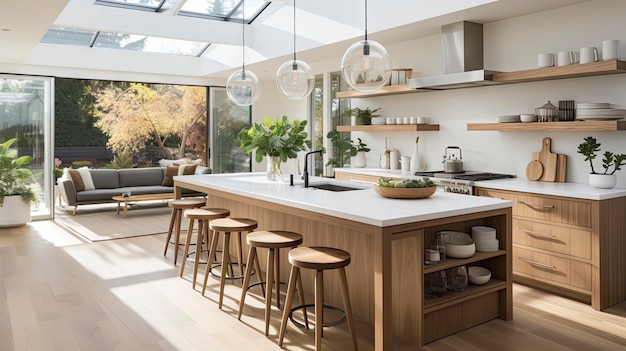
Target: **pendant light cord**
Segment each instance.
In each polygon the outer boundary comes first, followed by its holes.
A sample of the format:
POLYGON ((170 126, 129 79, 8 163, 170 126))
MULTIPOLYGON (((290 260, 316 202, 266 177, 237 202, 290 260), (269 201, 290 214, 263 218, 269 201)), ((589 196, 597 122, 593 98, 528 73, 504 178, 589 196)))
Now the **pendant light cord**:
POLYGON ((296 61, 296 0, 294 0, 293 11, 293 52, 294 50, 293 60, 296 61))
POLYGON ((242 71, 245 72, 245 0, 242 0, 242 71))
POLYGON ((367 9, 367 0, 365 0, 365 39, 367 42, 367 12, 368 14, 367 9))

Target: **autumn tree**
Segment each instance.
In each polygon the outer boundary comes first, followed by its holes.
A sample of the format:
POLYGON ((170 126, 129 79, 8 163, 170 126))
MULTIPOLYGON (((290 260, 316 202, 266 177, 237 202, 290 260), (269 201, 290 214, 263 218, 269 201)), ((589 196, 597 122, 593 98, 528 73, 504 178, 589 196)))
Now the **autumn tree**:
POLYGON ((143 150, 147 144, 155 143, 158 147, 163 158, 171 159, 174 155, 167 145, 169 139, 180 139, 178 157, 185 157, 185 148, 188 144, 195 126, 206 120, 206 88, 202 87, 179 86, 173 85, 150 85, 133 83, 124 89, 112 84, 101 91, 97 97, 98 119, 96 125, 110 138, 107 144, 114 152, 129 151, 137 153, 143 150))

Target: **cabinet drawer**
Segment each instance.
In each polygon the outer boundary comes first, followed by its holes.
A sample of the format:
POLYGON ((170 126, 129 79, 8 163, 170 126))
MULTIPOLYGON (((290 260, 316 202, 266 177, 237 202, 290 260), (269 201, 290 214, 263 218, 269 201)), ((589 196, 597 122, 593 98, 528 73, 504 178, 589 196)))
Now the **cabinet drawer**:
POLYGON ((376 176, 367 175, 350 173, 337 171, 335 173, 335 179, 340 180, 356 181, 367 182, 377 184, 380 177, 376 176))
POLYGON ((582 258, 587 259, 591 259, 591 232, 587 230, 569 228, 518 219, 513 219, 512 223, 513 235, 513 243, 582 258))
POLYGON ((513 246, 513 273, 519 273, 537 278, 548 283, 552 282, 556 282, 569 285, 586 290, 591 290, 591 265, 586 263, 579 262, 546 254, 520 248, 513 246))
POLYGON ((516 193, 501 191, 493 191, 485 189, 480 189, 479 195, 505 199, 513 202, 513 216, 526 218, 543 220, 553 222, 573 225, 590 228, 591 226, 591 202, 583 200, 543 196, 525 193, 516 193))

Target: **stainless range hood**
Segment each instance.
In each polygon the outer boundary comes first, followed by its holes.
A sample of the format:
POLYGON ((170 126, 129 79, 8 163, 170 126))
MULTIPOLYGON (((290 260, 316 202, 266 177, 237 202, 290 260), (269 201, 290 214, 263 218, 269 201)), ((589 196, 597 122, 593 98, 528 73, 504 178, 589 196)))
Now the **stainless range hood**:
POLYGON ((476 23, 466 21, 462 21, 443 26, 441 35, 443 52, 443 75, 415 78, 409 79, 409 88, 441 90, 497 84, 491 80, 493 74, 498 72, 485 70, 483 66, 483 25, 476 23))

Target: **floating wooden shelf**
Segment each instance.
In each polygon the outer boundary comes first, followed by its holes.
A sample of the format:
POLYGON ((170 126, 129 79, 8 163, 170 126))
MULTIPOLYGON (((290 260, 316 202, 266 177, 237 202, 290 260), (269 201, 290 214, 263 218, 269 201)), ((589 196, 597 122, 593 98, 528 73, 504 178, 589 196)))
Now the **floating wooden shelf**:
POLYGON ((337 126, 337 131, 340 132, 363 131, 439 131, 439 124, 413 124, 411 125, 354 125, 356 126, 349 125, 337 126))
POLYGON ((592 76, 615 74, 626 73, 626 62, 615 60, 606 61, 583 64, 574 64, 570 65, 544 68, 510 72, 504 72, 493 74, 493 81, 501 83, 517 83, 559 79, 574 78, 592 76))
POLYGON ((401 84, 397 85, 391 85, 382 87, 381 89, 373 92, 369 92, 365 93, 352 90, 348 91, 338 92, 336 95, 337 98, 357 98, 372 97, 394 95, 409 94, 416 93, 434 91, 429 89, 417 89, 409 88, 407 84, 401 84))
POLYGON ((556 122, 543 122, 521 123, 471 123, 467 124, 467 130, 470 131, 611 131, 626 130, 626 120, 600 121, 591 121, 556 122))
POLYGON ((433 265, 424 265, 424 274, 427 274, 461 265, 466 265, 494 257, 495 257, 507 254, 505 250, 500 250, 492 252, 476 252, 472 257, 464 259, 447 258, 445 262, 433 265))

